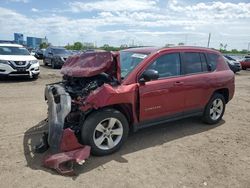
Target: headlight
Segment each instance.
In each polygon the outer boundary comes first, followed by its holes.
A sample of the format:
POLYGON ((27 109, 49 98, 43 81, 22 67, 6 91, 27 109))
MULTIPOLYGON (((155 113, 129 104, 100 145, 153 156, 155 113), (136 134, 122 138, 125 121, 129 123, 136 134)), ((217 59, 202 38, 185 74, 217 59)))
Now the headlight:
POLYGON ((4 60, 0 60, 0 64, 8 64, 9 66, 10 62, 5 60, 4 60))
POLYGON ((228 61, 228 62, 230 65, 234 65, 236 64, 232 61, 228 61))
POLYGON ((34 64, 39 63, 38 60, 33 60, 29 61, 30 64, 34 64))

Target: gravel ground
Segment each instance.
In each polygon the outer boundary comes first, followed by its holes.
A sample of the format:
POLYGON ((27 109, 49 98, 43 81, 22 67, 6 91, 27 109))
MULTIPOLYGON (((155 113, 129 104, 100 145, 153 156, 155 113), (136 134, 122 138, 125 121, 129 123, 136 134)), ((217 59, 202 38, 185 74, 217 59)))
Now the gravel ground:
POLYGON ((250 71, 242 71, 236 75, 236 91, 234 99, 229 102, 222 122, 216 126, 205 125, 196 117, 145 129, 130 135, 127 141, 120 151, 112 155, 104 157, 92 157, 82 166, 76 166, 76 170, 79 175, 74 177, 63 177, 51 170, 41 167, 41 160, 43 155, 34 154, 31 149, 38 141, 46 123, 44 122, 47 112, 47 108, 44 98, 44 88, 45 84, 61 80, 60 71, 41 66, 40 79, 33 81, 26 79, 8 79, 0 80, 0 170, 0 187, 76 187, 182 187, 250 187, 250 71))

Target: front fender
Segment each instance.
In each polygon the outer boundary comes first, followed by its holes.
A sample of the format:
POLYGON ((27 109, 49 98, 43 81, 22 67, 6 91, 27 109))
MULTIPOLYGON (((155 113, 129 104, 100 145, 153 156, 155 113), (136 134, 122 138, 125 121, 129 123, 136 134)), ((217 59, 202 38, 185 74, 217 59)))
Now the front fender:
POLYGON ((115 87, 108 84, 104 84, 103 86, 90 93, 88 97, 84 100, 83 105, 79 109, 85 112, 92 109, 97 109, 102 108, 107 106, 123 104, 132 104, 133 116, 135 116, 136 108, 136 102, 138 99, 138 86, 137 84, 125 85, 120 85, 115 87))

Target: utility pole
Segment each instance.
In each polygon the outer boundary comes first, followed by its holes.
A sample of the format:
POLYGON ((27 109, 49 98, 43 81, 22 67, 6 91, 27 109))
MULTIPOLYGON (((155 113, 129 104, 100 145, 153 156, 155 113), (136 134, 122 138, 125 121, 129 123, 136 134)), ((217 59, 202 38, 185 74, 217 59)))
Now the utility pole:
POLYGON ((248 42, 248 52, 250 52, 250 42, 248 42))
POLYGON ((208 39, 207 48, 209 48, 211 36, 211 33, 209 33, 208 39))

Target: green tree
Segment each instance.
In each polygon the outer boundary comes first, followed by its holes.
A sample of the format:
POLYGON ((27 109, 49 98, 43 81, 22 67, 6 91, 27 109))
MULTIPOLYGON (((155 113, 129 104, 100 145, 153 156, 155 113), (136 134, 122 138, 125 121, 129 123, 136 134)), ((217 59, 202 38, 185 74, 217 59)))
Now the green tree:
POLYGON ((234 53, 238 53, 238 50, 236 49, 232 49, 231 52, 234 53))
POLYGON ((80 42, 75 42, 73 46, 73 50, 82 50, 83 48, 83 44, 80 42))
POLYGON ((41 43, 39 47, 41 48, 39 49, 44 49, 48 47, 49 45, 49 44, 44 42, 42 43, 41 43))
POLYGON ((101 48, 100 46, 100 49, 108 51, 118 51, 122 48, 110 46, 108 44, 104 44, 101 48))

